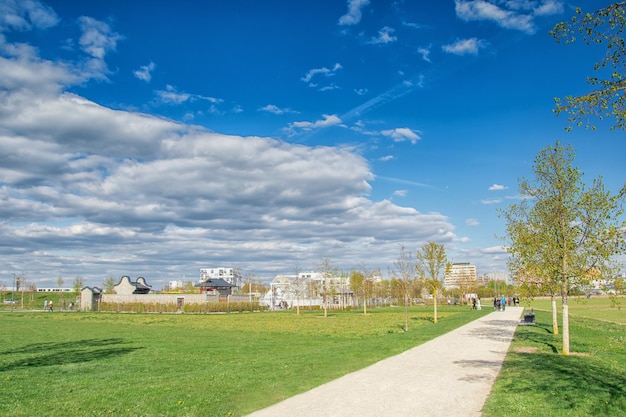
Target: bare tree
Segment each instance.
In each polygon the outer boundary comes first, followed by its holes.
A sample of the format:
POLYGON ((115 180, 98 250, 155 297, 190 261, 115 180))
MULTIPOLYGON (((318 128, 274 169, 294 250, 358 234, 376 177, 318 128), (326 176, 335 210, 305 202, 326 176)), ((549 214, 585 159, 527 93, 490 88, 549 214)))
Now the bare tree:
POLYGON ((415 276, 416 267, 412 257, 405 249, 403 244, 400 249, 400 254, 398 258, 394 260, 390 273, 401 283, 404 301, 405 315, 405 331, 408 331, 409 327, 408 317, 409 291, 410 282, 415 276))

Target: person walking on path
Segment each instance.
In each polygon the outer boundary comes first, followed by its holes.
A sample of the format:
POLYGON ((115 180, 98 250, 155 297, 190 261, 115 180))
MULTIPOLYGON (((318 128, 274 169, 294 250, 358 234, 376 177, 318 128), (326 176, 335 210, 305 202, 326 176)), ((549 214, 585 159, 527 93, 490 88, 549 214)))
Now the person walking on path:
POLYGON ((523 307, 512 307, 503 312, 493 312, 461 327, 398 355, 389 358, 266 408, 252 413, 247 417, 360 417, 407 416, 450 417, 450 411, 462 406, 464 417, 478 417, 496 379, 523 311, 523 307))

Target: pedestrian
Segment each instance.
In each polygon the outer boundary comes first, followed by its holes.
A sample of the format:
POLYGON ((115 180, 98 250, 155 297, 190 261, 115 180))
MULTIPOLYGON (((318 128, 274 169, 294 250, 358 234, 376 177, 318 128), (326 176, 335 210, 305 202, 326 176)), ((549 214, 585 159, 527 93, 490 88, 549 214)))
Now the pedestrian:
POLYGON ((501 301, 501 310, 504 311, 505 311, 506 305, 506 297, 504 296, 502 296, 501 301))
POLYGON ((53 310, 53 303, 51 299, 48 304, 48 308, 51 313, 53 310))
POLYGON ((44 301, 44 311, 48 309, 48 301, 46 298, 44 301))
POLYGON ((476 306, 477 310, 482 310, 480 298, 477 298, 476 302, 476 306))
POLYGON ((69 305, 69 310, 72 311, 73 311, 74 305, 73 301, 72 303, 71 301, 69 305))
POLYGON ((476 310, 477 309, 476 304, 476 298, 472 298, 472 310, 476 310))

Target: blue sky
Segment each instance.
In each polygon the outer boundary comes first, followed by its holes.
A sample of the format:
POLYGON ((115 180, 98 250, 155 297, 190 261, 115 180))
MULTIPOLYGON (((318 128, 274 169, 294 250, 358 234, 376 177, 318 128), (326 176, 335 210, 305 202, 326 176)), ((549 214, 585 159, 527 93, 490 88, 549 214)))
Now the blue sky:
POLYGON ((444 244, 450 261, 475 263, 479 273, 506 272, 506 252, 502 249, 504 225, 496 212, 517 200, 518 177, 529 177, 536 152, 559 139, 578 149, 576 164, 589 180, 601 174, 609 188, 616 190, 624 183, 626 146, 623 132, 612 132, 600 123, 597 131, 578 129, 566 133, 567 119, 553 115, 553 98, 589 91, 585 79, 604 50, 579 44, 557 45, 548 33, 555 23, 571 18, 577 5, 588 11, 612 2, 544 0, 408 1, 179 1, 28 1, 0 0, 0 106, 1 280, 9 284, 14 272, 41 286, 55 286, 60 275, 70 283, 77 275, 93 286, 112 276, 143 276, 156 287, 172 279, 197 279, 201 267, 236 266, 248 275, 270 278, 279 273, 315 269, 325 257, 342 270, 380 268, 385 275, 403 246, 412 253, 429 240, 444 244))

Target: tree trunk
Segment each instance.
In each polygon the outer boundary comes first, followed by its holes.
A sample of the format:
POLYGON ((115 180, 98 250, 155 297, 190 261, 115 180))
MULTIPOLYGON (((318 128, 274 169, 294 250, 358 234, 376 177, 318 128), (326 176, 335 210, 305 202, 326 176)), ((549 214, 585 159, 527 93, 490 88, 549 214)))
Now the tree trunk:
POLYGON ((434 321, 435 325, 438 321, 437 316, 437 289, 435 286, 434 291, 434 298, 433 296, 434 302, 434 321))
POLYGON ((553 334, 557 335, 559 334, 558 321, 558 315, 557 310, 556 299, 552 293, 551 297, 552 309, 553 330, 553 334))
POLYGON ((569 355, 570 351, 569 328, 569 317, 567 299, 566 299, 562 306, 563 334, 563 349, 562 353, 565 355, 569 355))
POLYGON ((408 293, 405 292, 404 302, 405 306, 405 331, 408 331, 408 309, 408 293))

